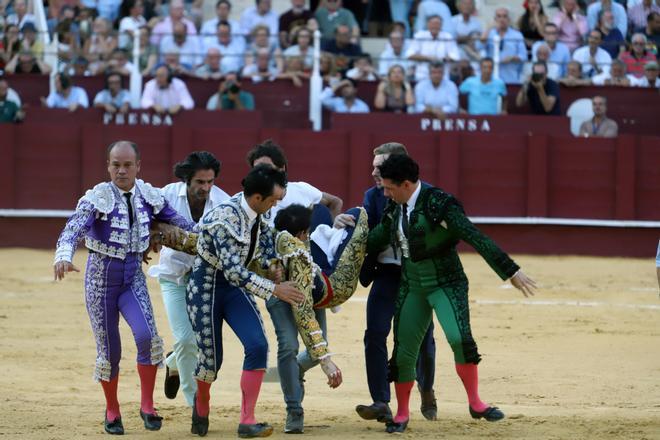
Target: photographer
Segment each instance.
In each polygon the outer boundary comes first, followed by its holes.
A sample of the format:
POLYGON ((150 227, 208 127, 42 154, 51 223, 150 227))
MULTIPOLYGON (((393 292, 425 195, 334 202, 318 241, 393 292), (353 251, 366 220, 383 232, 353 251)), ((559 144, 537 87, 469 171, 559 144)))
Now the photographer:
POLYGON ((559 90, 559 85, 551 79, 547 78, 547 65, 541 61, 536 61, 532 68, 532 73, 529 80, 525 81, 519 91, 516 97, 516 103, 517 107, 521 107, 528 103, 533 114, 542 115, 560 115, 559 90))
POLYGON ((255 103, 253 94, 242 89, 237 73, 230 73, 225 76, 225 80, 219 84, 218 93, 211 96, 207 103, 207 110, 255 110, 255 103))

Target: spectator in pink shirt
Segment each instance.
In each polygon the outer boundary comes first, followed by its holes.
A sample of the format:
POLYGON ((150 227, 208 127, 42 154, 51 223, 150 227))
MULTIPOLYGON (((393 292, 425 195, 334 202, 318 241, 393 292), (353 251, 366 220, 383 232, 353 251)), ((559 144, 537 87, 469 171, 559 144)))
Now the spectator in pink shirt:
POLYGON ((193 22, 184 17, 184 4, 183 0, 172 0, 170 5, 169 16, 162 19, 159 23, 154 26, 151 37, 151 44, 159 48, 160 41, 164 36, 173 34, 173 28, 175 23, 181 22, 186 26, 187 34, 197 38, 197 31, 193 22))
POLYGON ((194 108, 194 102, 184 82, 178 78, 174 78, 171 70, 167 66, 163 65, 156 69, 154 78, 146 83, 141 101, 141 108, 146 109, 150 109, 158 113, 176 114, 183 109, 188 110, 194 108))
POLYGON ((588 24, 585 16, 580 13, 576 0, 561 0, 561 10, 554 15, 552 22, 558 27, 559 33, 558 40, 568 46, 571 52, 582 45, 585 37, 588 31, 588 24))

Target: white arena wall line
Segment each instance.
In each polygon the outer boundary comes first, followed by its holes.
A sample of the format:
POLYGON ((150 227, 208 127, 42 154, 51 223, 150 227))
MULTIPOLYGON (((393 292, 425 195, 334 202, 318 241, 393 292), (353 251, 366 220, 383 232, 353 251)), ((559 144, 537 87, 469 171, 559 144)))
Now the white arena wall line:
MULTIPOLYGON (((583 219, 561 218, 535 217, 497 217, 469 216, 470 220, 475 224, 524 225, 543 225, 566 226, 603 227, 626 228, 660 228, 660 221, 615 220, 583 219)), ((68 218, 73 214, 73 210, 18 209, 0 209, 0 217, 27 218, 68 218)))

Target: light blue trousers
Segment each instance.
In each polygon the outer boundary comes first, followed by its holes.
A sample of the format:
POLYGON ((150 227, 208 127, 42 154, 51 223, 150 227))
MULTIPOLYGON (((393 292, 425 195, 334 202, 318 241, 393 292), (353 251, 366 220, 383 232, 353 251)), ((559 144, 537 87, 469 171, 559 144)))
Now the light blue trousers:
POLYGON ((197 389, 197 384, 194 378, 195 369, 197 365, 198 348, 194 333, 188 315, 185 296, 186 292, 187 276, 185 282, 181 287, 175 283, 164 280, 159 281, 170 328, 172 332, 174 340, 173 352, 166 359, 166 364, 170 370, 179 371, 180 387, 188 405, 192 407, 197 389))

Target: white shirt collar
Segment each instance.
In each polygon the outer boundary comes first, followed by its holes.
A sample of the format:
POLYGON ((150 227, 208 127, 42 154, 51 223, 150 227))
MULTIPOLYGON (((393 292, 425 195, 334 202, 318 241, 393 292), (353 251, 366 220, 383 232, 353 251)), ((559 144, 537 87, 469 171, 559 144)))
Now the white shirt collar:
POLYGON ((241 203, 240 201, 241 206, 248 216, 249 222, 251 225, 253 221, 254 222, 258 215, 249 205, 247 202, 245 195, 243 194, 241 198, 241 203))
POLYGON ((421 191, 421 182, 419 179, 417 182, 417 187, 410 197, 406 203, 407 207, 407 214, 413 210, 415 206, 416 202, 421 191))
POLYGON ((112 184, 118 191, 122 196, 126 193, 130 193, 132 198, 135 194, 136 186, 135 183, 132 188, 128 191, 121 190, 113 181, 112 184))

